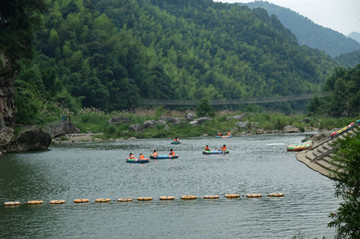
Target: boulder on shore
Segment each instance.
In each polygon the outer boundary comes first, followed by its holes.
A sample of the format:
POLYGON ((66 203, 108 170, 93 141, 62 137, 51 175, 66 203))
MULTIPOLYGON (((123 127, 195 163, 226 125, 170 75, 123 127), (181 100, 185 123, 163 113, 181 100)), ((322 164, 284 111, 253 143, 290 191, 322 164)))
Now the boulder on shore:
POLYGON ((294 126, 292 126, 288 125, 290 126, 286 126, 283 128, 283 132, 286 133, 299 133, 301 132, 300 129, 294 126))
MULTIPOLYGON (((25 130, 21 132, 10 140, 7 144, 3 145, 0 145, 0 152, 2 153, 19 152, 31 151, 42 150, 47 150, 51 142, 51 138, 50 134, 36 127, 32 127, 29 129, 25 130)), ((8 135, 11 137, 13 136, 8 135)))

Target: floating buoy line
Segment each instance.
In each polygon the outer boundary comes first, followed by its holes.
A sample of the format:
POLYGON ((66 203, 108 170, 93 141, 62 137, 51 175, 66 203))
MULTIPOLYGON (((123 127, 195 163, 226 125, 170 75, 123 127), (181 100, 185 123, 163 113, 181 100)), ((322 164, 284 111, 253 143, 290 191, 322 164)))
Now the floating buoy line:
MULTIPOLYGON (((224 197, 228 199, 238 199, 242 197, 251 198, 261 198, 263 194, 257 194, 253 193, 251 194, 246 194, 242 195, 238 194, 225 194, 224 197)), ((131 197, 127 197, 123 198, 119 198, 116 200, 112 200, 109 198, 101 198, 95 199, 95 203, 108 203, 113 201, 124 202, 131 202, 135 200, 131 197)), ((21 202, 17 201, 10 201, 2 204, 6 207, 17 207, 21 205, 21 202)), ((72 203, 79 204, 83 204, 90 203, 90 199, 82 198, 84 199, 74 199, 72 203)), ((191 200, 196 200, 198 197, 194 195, 184 195, 179 198, 184 201, 191 200)), ((40 205, 44 204, 44 201, 40 200, 33 200, 25 202, 28 205, 40 205)), ((175 196, 160 196, 159 200, 163 201, 167 201, 176 200, 175 196)), ((48 203, 54 205, 65 204, 66 200, 52 200, 48 203)), ((205 195, 202 199, 220 199, 220 195, 205 195)), ((136 197, 137 201, 152 201, 154 197, 136 197)), ((266 195, 269 197, 284 197, 284 193, 270 193, 266 195)))

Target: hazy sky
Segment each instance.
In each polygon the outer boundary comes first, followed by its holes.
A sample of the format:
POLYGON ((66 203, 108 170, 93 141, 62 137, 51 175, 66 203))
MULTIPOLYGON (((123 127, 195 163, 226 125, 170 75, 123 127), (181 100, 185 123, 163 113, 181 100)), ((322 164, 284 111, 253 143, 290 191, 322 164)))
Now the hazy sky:
MULTIPOLYGON (((310 19, 317 24, 334 30, 347 35, 352 32, 360 32, 360 0, 291 0, 268 0, 266 1, 283 7, 288 8, 310 19)), ((253 2, 255 1, 243 0, 213 0, 216 2, 226 2, 230 3, 241 2, 243 3, 248 2, 253 2)))

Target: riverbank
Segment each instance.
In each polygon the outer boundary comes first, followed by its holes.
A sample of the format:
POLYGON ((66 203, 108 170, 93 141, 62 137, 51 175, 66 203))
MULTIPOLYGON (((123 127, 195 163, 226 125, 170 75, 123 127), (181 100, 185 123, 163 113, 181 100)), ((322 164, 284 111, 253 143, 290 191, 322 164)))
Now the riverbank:
POLYGON ((71 122, 67 122, 76 128, 76 134, 73 132, 62 132, 64 127, 59 127, 60 122, 54 127, 49 126, 49 131, 53 136, 53 143, 60 143, 108 140, 118 140, 148 138, 172 138, 177 137, 181 138, 205 136, 213 137, 219 133, 225 134, 228 132, 235 136, 258 134, 274 134, 289 133, 310 132, 333 129, 342 127, 355 119, 348 118, 310 117, 303 115, 287 115, 275 112, 256 113, 250 112, 236 112, 226 111, 216 112, 215 116, 211 118, 207 117, 197 117, 194 112, 188 111, 169 111, 162 109, 158 110, 140 110, 132 112, 114 112, 110 114, 95 110, 83 111, 77 114, 71 116, 71 122))

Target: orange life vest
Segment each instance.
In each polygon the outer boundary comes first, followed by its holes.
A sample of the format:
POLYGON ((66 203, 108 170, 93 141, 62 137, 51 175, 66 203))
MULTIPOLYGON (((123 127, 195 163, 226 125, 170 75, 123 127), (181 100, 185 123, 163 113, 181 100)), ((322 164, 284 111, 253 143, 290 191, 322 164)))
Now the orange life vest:
POLYGON ((226 146, 223 146, 222 149, 222 151, 226 151, 226 146))
POLYGON ((205 151, 210 151, 209 147, 206 146, 205 149, 205 151))
POLYGON ((144 159, 144 155, 140 155, 139 159, 144 159))

